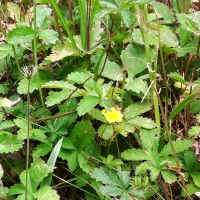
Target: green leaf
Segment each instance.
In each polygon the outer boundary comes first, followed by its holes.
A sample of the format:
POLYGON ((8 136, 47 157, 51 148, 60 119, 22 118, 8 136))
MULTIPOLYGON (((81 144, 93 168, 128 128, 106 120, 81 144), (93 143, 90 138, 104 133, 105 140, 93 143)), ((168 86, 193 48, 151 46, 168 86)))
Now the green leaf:
POLYGON ((166 46, 169 47, 177 47, 179 44, 179 42, 176 35, 175 34, 171 29, 166 26, 161 26, 160 31, 161 43, 166 46))
POLYGON ((157 126, 155 122, 152 120, 151 119, 138 116, 137 116, 134 118, 128 119, 127 122, 135 126, 136 126, 148 129, 152 129, 156 127, 157 126))
POLYGON ((46 144, 42 143, 41 143, 35 147, 32 153, 32 157, 35 159, 39 158, 46 155, 51 151, 52 147, 46 144))
POLYGON ((126 160, 135 161, 139 161, 148 160, 149 158, 149 157, 145 152, 144 150, 138 149, 128 149, 121 153, 121 157, 126 160))
POLYGON ((144 113, 149 111, 150 109, 150 104, 147 102, 143 103, 137 102, 135 102, 129 106, 125 109, 124 114, 125 119, 130 119, 139 115, 144 114, 144 113))
POLYGON ((199 12, 195 12, 191 14, 187 14, 183 13, 177 15, 178 20, 181 25, 182 28, 193 33, 194 33, 194 34, 199 36, 200 34, 200 22, 199 24, 200 18, 200 12, 198 11, 199 12))
POLYGON ((177 179, 176 174, 175 175, 172 171, 166 170, 165 170, 161 171, 161 173, 163 178, 166 183, 171 184, 175 182, 176 182, 177 179))
POLYGON ((114 130, 112 125, 103 124, 99 127, 98 132, 98 136, 106 140, 109 140, 112 136, 114 134, 114 130))
POLYGON ((91 77, 92 79, 93 75, 89 72, 73 72, 71 73, 67 76, 67 80, 73 83, 82 84, 91 77))
MULTIPOLYGON (((188 140, 175 140, 177 141, 173 141, 174 148, 176 153, 180 153, 183 152, 189 148, 192 147, 192 143, 193 145, 192 141, 188 140)), ((160 154, 158 155, 163 156, 173 155, 173 153, 170 143, 168 143, 168 144, 164 146, 164 147, 160 153, 160 154)))
POLYGON ((43 43, 48 44, 55 44, 58 39, 58 33, 53 30, 49 29, 45 29, 47 30, 41 30, 39 33, 39 37, 42 41, 43 43))
MULTIPOLYGON (((63 140, 63 138, 61 138, 56 144, 54 147, 52 152, 51 153, 47 162, 47 165, 53 168, 55 167, 56 161, 61 149, 62 144, 63 140)), ((49 175, 48 173, 48 176, 44 178, 43 183, 42 181, 41 186, 47 185, 49 186, 51 184, 52 174, 51 172, 49 175)))
POLYGON ((100 66, 99 70, 99 74, 100 73, 103 67, 104 66, 104 68, 102 74, 101 74, 102 76, 115 81, 121 81, 123 80, 123 76, 122 71, 119 65, 114 62, 112 62, 108 60, 106 62, 105 67, 104 64, 104 58, 103 61, 100 66))
POLYGON ((41 29, 46 29, 48 26, 48 19, 51 17, 52 13, 52 9, 48 7, 45 5, 38 5, 36 8, 36 26, 41 29))
POLYGON ((2 59, 9 55, 12 55, 12 50, 13 52, 12 47, 12 46, 8 44, 3 44, 1 45, 0 46, 0 59, 2 59))
POLYGON ((194 137, 199 135, 200 131, 200 127, 198 126, 192 126, 188 133, 190 137, 194 137))
POLYGON ((87 113, 88 112, 97 105, 100 101, 99 97, 93 96, 86 96, 88 97, 84 97, 80 102, 78 105, 77 111, 78 111, 79 116, 81 116, 87 113))
POLYGON ((156 129, 149 130, 143 129, 140 132, 140 136, 142 143, 144 149, 148 151, 154 150, 156 151, 158 150, 159 142, 159 131, 156 129))
POLYGON ((54 191, 50 186, 44 186, 42 187, 36 192, 34 196, 36 196, 34 197, 38 199, 36 200, 59 200, 60 198, 55 189, 54 191))
POLYGON ((0 153, 11 153, 17 151, 22 148, 24 142, 23 141, 18 139, 16 135, 11 134, 7 132, 1 132, 0 135, 0 153))
POLYGON ((200 187, 200 178, 199 180, 200 175, 200 171, 194 171, 190 173, 191 176, 195 185, 195 186, 200 187))
MULTIPOLYGON (((47 165, 43 160, 39 159, 38 159, 34 161, 35 162, 31 164, 31 166, 28 171, 28 190, 34 192, 45 177, 51 172, 53 172, 53 167, 47 165)), ((20 174, 20 178, 21 182, 25 187, 26 185, 26 170, 20 174)))
POLYGON ((31 42, 33 40, 34 36, 34 31, 31 27, 25 26, 20 26, 18 27, 17 27, 13 29, 8 33, 7 38, 8 43, 11 44, 15 45, 24 43, 31 42))
POLYGON ((53 91, 49 92, 48 96, 47 96, 45 104, 48 106, 46 107, 50 107, 60 103, 61 102, 67 99, 70 94, 70 91, 66 89, 61 90, 63 91, 55 92, 53 91))
POLYGON ((59 61, 67 57, 72 56, 81 56, 80 52, 71 47, 70 43, 65 42, 64 44, 56 44, 52 49, 52 53, 48 56, 45 58, 45 60, 53 62, 59 61))
POLYGON ((163 3, 158 2, 154 1, 153 4, 154 7, 159 14, 160 15, 166 20, 174 20, 174 17, 171 10, 170 10, 168 6, 163 3))
POLYGON ((104 123, 106 123, 106 119, 105 118, 102 114, 102 112, 98 109, 94 108, 92 109, 87 113, 91 116, 91 117, 104 123))
POLYGON ((72 90, 72 91, 76 89, 76 87, 69 83, 65 81, 52 81, 48 82, 43 85, 42 84, 42 88, 46 88, 61 89, 65 89, 72 90))
MULTIPOLYGON (((27 94, 28 88, 28 79, 24 77, 19 83, 19 84, 17 88, 18 93, 21 94, 27 94)), ((40 81, 40 86, 41 86, 47 82, 51 79, 51 77, 50 73, 43 71, 45 70, 40 70, 42 71, 39 71, 40 81)), ((34 75, 31 80, 30 83, 30 93, 34 92, 34 91, 39 89, 39 87, 37 75, 34 75)))
POLYGON ((126 48, 125 50, 122 50, 121 55, 121 59, 123 63, 123 64, 127 70, 129 74, 136 75, 145 70, 147 65, 145 51, 144 47, 140 45, 135 45, 129 44, 126 48))
POLYGON ((148 87, 147 82, 142 79, 144 78, 140 77, 132 80, 128 79, 126 84, 125 87, 127 90, 130 90, 138 94, 141 93, 145 94, 146 90, 147 92, 148 87))

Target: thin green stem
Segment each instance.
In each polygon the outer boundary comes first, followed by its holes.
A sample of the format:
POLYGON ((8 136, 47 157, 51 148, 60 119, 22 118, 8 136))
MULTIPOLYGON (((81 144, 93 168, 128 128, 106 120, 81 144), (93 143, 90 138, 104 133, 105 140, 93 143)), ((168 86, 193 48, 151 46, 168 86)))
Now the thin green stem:
POLYGON ((181 13, 181 9, 180 2, 179 1, 181 0, 176 0, 177 7, 178 13, 181 13))
POLYGON ((30 82, 31 78, 28 78, 28 86, 27 101, 27 141, 26 156, 26 187, 25 196, 25 200, 28 200, 28 181, 29 171, 28 173, 29 165, 29 158, 30 154, 29 156, 30 144, 30 122, 31 124, 30 119, 30 82))
POLYGON ((71 42, 72 45, 74 49, 78 50, 77 46, 75 42, 72 34, 70 29, 68 20, 63 17, 63 15, 60 10, 58 6, 56 1, 54 0, 50 0, 50 2, 55 12, 62 24, 64 29, 67 33, 71 42))
POLYGON ((34 63, 36 68, 37 66, 37 78, 39 91, 41 102, 43 107, 45 107, 44 100, 43 101, 43 96, 41 87, 39 74, 38 65, 37 50, 37 31, 36 16, 37 16, 36 13, 37 15, 36 11, 37 13, 36 6, 36 0, 34 0, 34 36, 33 43, 34 59, 34 63))
POLYGON ((150 48, 149 44, 148 35, 147 16, 147 10, 146 6, 142 12, 138 6, 135 6, 137 14, 137 18, 138 22, 143 38, 145 49, 146 55, 146 59, 149 71, 150 82, 153 83, 151 90, 152 90, 153 101, 155 114, 155 119, 158 129, 160 130, 161 125, 160 122, 160 115, 158 99, 156 92, 156 66, 154 66, 154 70, 152 70, 151 65, 152 65, 152 61, 150 48), (142 14, 143 13, 145 14, 142 14))

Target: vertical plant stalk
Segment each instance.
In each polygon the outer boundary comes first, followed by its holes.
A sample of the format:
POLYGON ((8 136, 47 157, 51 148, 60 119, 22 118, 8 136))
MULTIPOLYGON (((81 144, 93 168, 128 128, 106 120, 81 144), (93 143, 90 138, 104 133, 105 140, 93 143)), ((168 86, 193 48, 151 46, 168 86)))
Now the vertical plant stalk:
POLYGON ((40 81, 38 66, 37 50, 37 31, 36 16, 36 0, 34 0, 34 35, 33 44, 34 58, 34 62, 35 66, 37 69, 37 78, 39 91, 41 102, 43 107, 45 107, 44 102, 42 91, 40 81))
POLYGON ((178 13, 181 13, 181 9, 180 2, 179 1, 181 0, 176 0, 177 7, 178 13))
POLYGON ((72 4, 72 0, 67 0, 67 2, 69 10, 69 16, 71 20, 72 18, 72 12, 73 8, 72 4))
POLYGON ((28 182, 29 178, 28 180, 29 174, 28 170, 29 168, 29 160, 30 154, 29 156, 30 146, 30 85, 31 77, 28 77, 28 86, 27 101, 27 141, 26 156, 26 187, 25 196, 25 200, 28 200, 28 182))
POLYGON ((135 7, 137 14, 137 18, 138 22, 142 35, 144 43, 146 55, 146 60, 148 65, 149 71, 150 80, 151 84, 153 81, 152 89, 151 87, 153 97, 153 101, 155 114, 155 120, 158 128, 160 131, 161 124, 160 119, 160 115, 158 98, 156 92, 156 81, 157 83, 156 76, 156 66, 155 66, 153 71, 151 68, 151 62, 152 64, 151 54, 148 37, 148 33, 147 18, 147 8, 145 7, 143 11, 137 6, 135 6, 135 7), (143 13, 145 14, 142 14, 143 13))
POLYGON ((67 33, 69 37, 69 39, 73 48, 76 50, 78 50, 77 46, 73 37, 73 34, 72 34, 70 29, 68 20, 65 19, 62 14, 61 11, 58 6, 56 1, 54 0, 50 0, 50 2, 55 12, 55 13, 58 17, 62 24, 64 29, 67 33))
POLYGON ((90 16, 91 4, 91 0, 87 0, 87 11, 86 16, 87 14, 86 23, 86 33, 87 31, 86 38, 87 36, 86 41, 87 56, 88 62, 88 69, 92 68, 90 66, 90 59, 91 57, 89 52, 90 50, 90 16))
POLYGON ((82 0, 78 0, 79 7, 80 19, 80 32, 82 45, 84 50, 86 50, 86 18, 85 5, 83 1, 82 0))

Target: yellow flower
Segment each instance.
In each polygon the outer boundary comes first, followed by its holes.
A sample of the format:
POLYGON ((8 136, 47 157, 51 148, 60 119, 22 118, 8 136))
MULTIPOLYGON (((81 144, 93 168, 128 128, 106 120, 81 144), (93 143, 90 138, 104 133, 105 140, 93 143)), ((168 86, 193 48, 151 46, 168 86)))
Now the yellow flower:
POLYGON ((115 109, 117 108, 112 107, 110 112, 108 112, 104 110, 102 110, 102 114, 106 117, 106 119, 109 123, 122 122, 123 114, 118 110, 115 109))

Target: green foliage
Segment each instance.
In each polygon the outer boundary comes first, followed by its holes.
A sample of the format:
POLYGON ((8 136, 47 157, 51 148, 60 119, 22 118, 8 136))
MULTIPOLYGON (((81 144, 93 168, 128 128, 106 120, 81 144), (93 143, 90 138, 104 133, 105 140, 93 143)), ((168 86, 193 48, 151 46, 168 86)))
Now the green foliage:
POLYGON ((139 199, 194 199, 199 196, 200 187, 199 152, 200 111, 199 94, 200 88, 199 71, 200 12, 196 10, 198 4, 188 0, 184 1, 173 0, 164 3, 151 0, 113 0, 73 1, 39 0, 32 2, 28 0, 23 0, 16 2, 2 1, 0 5, 1 9, 0 22, 1 41, 0 48, 0 96, 0 149, 1 157, 0 176, 0 199, 35 200, 81 199, 94 200, 98 199, 102 200, 117 199, 124 200, 139 199), (29 76, 23 74, 25 70, 29 76))

